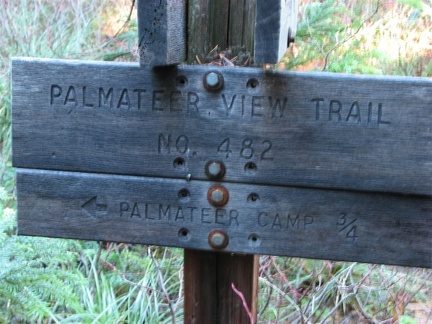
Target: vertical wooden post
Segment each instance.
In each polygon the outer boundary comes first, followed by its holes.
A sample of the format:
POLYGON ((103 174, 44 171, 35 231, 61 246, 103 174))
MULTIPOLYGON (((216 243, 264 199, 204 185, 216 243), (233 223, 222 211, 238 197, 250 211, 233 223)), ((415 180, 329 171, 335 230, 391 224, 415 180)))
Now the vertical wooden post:
POLYGON ((186 35, 185 24, 187 7, 186 0, 147 0, 143 1, 138 1, 137 5, 138 9, 138 23, 140 63, 140 65, 163 66, 181 63, 186 59, 186 35))
POLYGON ((255 63, 270 63, 275 64, 279 62, 296 33, 297 18, 298 12, 298 0, 266 0, 257 2, 257 11, 255 23, 255 43, 254 49, 255 63))
POLYGON ((203 57, 213 48, 217 45, 223 50, 231 46, 245 46, 247 51, 253 53, 254 36, 254 32, 256 0, 220 0, 216 1, 208 0, 190 0, 188 11, 188 52, 187 59, 189 63, 194 63, 196 55, 203 57))
POLYGON ((241 255, 219 252, 208 252, 192 250, 185 250, 184 255, 185 300, 184 315, 184 323, 251 323, 250 314, 254 322, 256 322, 257 306, 258 262, 258 255, 241 255), (248 306, 250 315, 243 304, 243 301, 232 288, 232 285, 243 294, 244 299, 248 306))
MULTIPOLYGON (((252 255, 239 255, 220 252, 210 252, 191 250, 184 250, 185 296, 184 323, 251 323, 250 317, 256 323, 257 308, 258 256, 252 255), (249 315, 243 304, 242 298, 233 290, 232 285, 242 294, 249 310, 249 315)), ((253 48, 255 13, 255 0, 222 0, 218 1, 208 0, 190 0, 188 12, 188 63, 194 63, 196 55, 202 58, 213 48, 217 45, 222 49, 232 46, 245 46, 248 51, 252 52, 253 48)))

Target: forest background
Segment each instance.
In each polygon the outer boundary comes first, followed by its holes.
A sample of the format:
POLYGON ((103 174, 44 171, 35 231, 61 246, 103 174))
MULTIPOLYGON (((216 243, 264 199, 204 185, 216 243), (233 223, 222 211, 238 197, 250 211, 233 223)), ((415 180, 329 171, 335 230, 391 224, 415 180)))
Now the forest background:
MULTIPOLYGON (((162 247, 16 236, 15 172, 11 164, 11 127, 10 57, 23 56, 112 61, 137 61, 137 30, 136 9, 131 10, 132 0, 0 0, 0 285, 0 323, 145 323, 171 323, 182 322, 183 286, 182 250, 162 247)), ((432 270, 425 269, 268 256, 261 256, 260 263, 258 320, 262 323, 432 323, 432 270)), ((332 0, 318 1, 301 0, 296 42, 290 47, 281 63, 270 68, 368 74, 379 74, 432 77, 432 2, 428 0, 363 1, 359 0, 345 1, 332 0)))

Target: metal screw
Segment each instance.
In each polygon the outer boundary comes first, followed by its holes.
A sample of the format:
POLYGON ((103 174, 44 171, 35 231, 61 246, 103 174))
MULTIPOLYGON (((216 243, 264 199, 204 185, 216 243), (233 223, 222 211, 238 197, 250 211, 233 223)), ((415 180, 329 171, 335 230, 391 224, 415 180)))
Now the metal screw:
POLYGON ((204 75, 204 85, 208 90, 212 91, 216 91, 221 89, 223 85, 223 77, 220 73, 216 72, 209 72, 204 75))
POLYGON ((220 179, 224 177, 226 170, 224 165, 222 162, 215 160, 212 160, 208 161, 205 167, 205 171, 207 176, 211 179, 220 179))
POLYGON ((208 242, 211 247, 215 249, 221 249, 225 248, 228 244, 229 239, 226 233, 220 230, 214 230, 209 233, 208 240, 208 242))
POLYGON ((229 194, 227 189, 221 186, 215 186, 211 188, 210 188, 207 196, 210 203, 214 206, 221 206, 225 205, 228 201, 229 197, 229 194))

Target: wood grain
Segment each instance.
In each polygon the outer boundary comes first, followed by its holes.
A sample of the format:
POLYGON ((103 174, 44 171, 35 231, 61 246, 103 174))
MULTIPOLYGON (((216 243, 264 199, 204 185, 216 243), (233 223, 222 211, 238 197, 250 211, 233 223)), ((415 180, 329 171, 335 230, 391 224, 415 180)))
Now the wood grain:
MULTIPOLYGON (((211 252, 199 250, 193 250, 189 248, 184 250, 184 282, 185 286, 184 323, 249 323, 250 321, 245 311, 240 298, 234 295, 231 284, 235 285, 242 293, 252 313, 252 321, 256 322, 258 301, 257 294, 258 270, 258 256, 250 255, 233 255, 222 252, 211 252)), ((190 0, 188 16, 188 63, 195 63, 198 58, 203 61, 210 51, 218 45, 219 51, 224 50, 229 47, 244 47, 247 51, 252 52, 254 39, 255 5, 255 0, 222 0, 218 1, 204 0, 190 0)))
POLYGON ((231 183, 222 184, 229 191, 229 201, 225 206, 217 208, 212 206, 207 199, 207 191, 218 182, 108 175, 72 172, 18 169, 18 234, 161 245, 213 251, 208 242, 208 234, 215 229, 223 230, 230 240, 223 252, 281 255, 299 257, 427 267, 432 267, 432 201, 430 197, 422 197, 369 193, 364 193, 231 183))
POLYGON ((253 52, 254 44, 254 27, 256 15, 256 0, 232 1, 234 0, 230 1, 229 16, 229 27, 228 32, 229 32, 227 44, 231 46, 244 46, 247 51, 251 53, 253 52))
POLYGON ((252 52, 254 40, 254 31, 256 0, 246 0, 242 1, 226 0, 220 0, 216 1, 208 0, 190 0, 188 8, 188 63, 196 63, 196 55, 203 61, 205 57, 215 46, 219 46, 219 50, 224 50, 232 46, 244 46, 247 51, 252 52))
POLYGON ((13 162, 15 167, 186 179, 206 180, 205 165, 209 159, 217 159, 225 164, 227 171, 223 181, 229 182, 399 193, 431 196, 432 192, 432 80, 425 78, 360 76, 323 73, 317 74, 271 71, 249 68, 219 68, 182 66, 159 69, 144 68, 131 63, 110 63, 33 59, 13 59, 12 66, 13 162), (203 75, 210 71, 220 72, 225 80, 221 91, 207 91, 203 86, 203 75))
POLYGON ((243 305, 242 299, 234 292, 231 285, 233 284, 238 291, 242 292, 252 316, 256 319, 257 309, 258 266, 259 256, 255 255, 247 255, 218 252, 205 252, 197 250, 186 249, 184 254, 185 282, 185 301, 184 312, 185 316, 184 323, 241 323, 250 324, 250 319, 243 305))
POLYGON ((138 23, 140 64, 146 66, 155 66, 177 64, 186 61, 186 19, 187 11, 186 0, 146 0, 144 1, 138 1, 138 23))

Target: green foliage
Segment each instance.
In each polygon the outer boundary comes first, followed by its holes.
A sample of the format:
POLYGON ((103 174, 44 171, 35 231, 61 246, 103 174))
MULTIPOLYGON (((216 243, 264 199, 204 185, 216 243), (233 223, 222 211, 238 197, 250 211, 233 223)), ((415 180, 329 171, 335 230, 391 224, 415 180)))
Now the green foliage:
POLYGON ((322 70, 334 72, 369 74, 387 74, 431 76, 432 65, 430 43, 432 39, 432 9, 429 1, 413 0, 400 0, 396 2, 352 1, 327 0, 322 2, 313 2, 305 1, 301 7, 301 18, 298 26, 295 44, 288 52, 283 61, 283 67, 287 69, 314 70, 322 70))
POLYGON ((353 15, 349 10, 348 3, 335 0, 329 0, 322 2, 314 2, 310 4, 305 4, 302 10, 302 18, 298 26, 296 38, 296 44, 301 50, 298 55, 289 55, 284 61, 287 69, 293 69, 294 67, 301 66, 314 62, 323 70, 334 72, 359 73, 379 73, 382 71, 370 67, 369 60, 374 57, 373 53, 366 53, 361 50, 361 41, 357 39, 351 39, 362 27, 364 20, 363 15, 353 15))
POLYGON ((47 318, 58 319, 59 315, 54 315, 54 312, 60 314, 66 311, 73 310, 78 312, 82 310, 79 297, 74 288, 85 280, 81 274, 75 270, 78 246, 75 242, 52 239, 33 238, 12 236, 8 240, 3 240, 0 251, 0 261, 2 265, 0 269, 0 307, 3 318, 0 317, 1 321, 7 322, 23 320, 35 321, 47 318))
POLYGON ((15 226, 16 209, 15 208, 15 200, 11 194, 3 187, 0 187, 0 247, 8 237, 13 234, 15 226))
MULTIPOLYGON (((105 276, 103 272, 96 280, 82 271, 82 265, 86 259, 83 253, 83 247, 79 242, 54 239, 19 237, 15 235, 16 227, 15 173, 11 164, 11 106, 9 76, 9 61, 12 56, 54 57, 67 58, 97 58, 104 54, 109 58, 120 57, 111 40, 101 33, 103 8, 115 5, 106 1, 92 0, 77 1, 69 0, 60 2, 20 0, 2 3, 0 33, 0 119, 0 261, 3 265, 0 269, 0 323, 13 322, 44 322, 48 320, 55 322, 70 322, 103 323, 108 322, 97 318, 103 314, 110 314, 112 306, 116 306, 123 299, 122 305, 134 303, 130 285, 123 282, 118 276, 105 276), (118 294, 112 281, 123 284, 125 293, 118 294), (125 296, 129 296, 133 299, 128 300, 125 296), (86 309, 91 304, 92 308, 86 309)), ((101 263, 94 263, 91 273, 99 275, 102 268, 101 263)), ((123 48, 122 53, 132 54, 123 48)))
POLYGON ((399 3, 407 5, 415 9, 422 9, 422 1, 420 0, 397 0, 399 3))
POLYGON ((69 318, 69 320, 79 320, 84 322, 101 323, 117 323, 121 322, 132 323, 169 323, 181 316, 181 293, 178 275, 179 264, 182 259, 172 250, 162 248, 162 256, 155 257, 155 250, 149 247, 109 244, 105 248, 102 243, 96 250, 93 246, 82 251, 80 271, 88 277, 89 285, 82 285, 82 302, 84 311, 69 318))
POLYGON ((259 322, 313 323, 325 323, 358 322, 362 319, 372 323, 404 318, 407 320, 411 318, 409 314, 405 314, 406 305, 415 299, 419 301, 428 298, 426 294, 431 292, 432 284, 430 279, 431 271, 424 269, 406 269, 395 267, 350 263, 300 259, 291 259, 263 256, 261 260, 259 311, 259 322))
POLYGON ((402 315, 399 320, 399 323, 402 324, 418 324, 415 318, 413 318, 410 316, 406 315, 402 315))
MULTIPOLYGON (((7 192, 13 192, 15 185, 15 174, 12 168, 11 155, 11 129, 10 120, 11 122, 10 96, 9 85, 6 78, 0 78, 0 190, 5 188, 7 192)), ((14 207, 12 203, 14 199, 9 199, 9 207, 14 207)))

